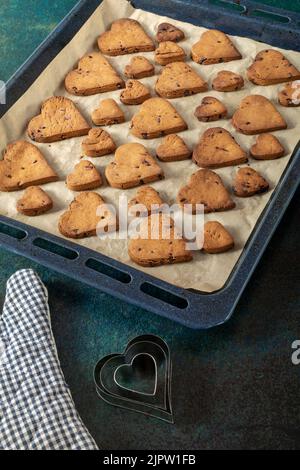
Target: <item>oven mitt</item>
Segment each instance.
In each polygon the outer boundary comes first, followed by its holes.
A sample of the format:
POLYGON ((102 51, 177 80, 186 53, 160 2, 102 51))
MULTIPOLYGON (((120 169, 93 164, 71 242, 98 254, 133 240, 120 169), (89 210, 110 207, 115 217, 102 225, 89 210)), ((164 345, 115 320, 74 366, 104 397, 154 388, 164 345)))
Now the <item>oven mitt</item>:
POLYGON ((0 449, 11 450, 97 450, 97 446, 82 422, 76 410, 68 387, 66 383, 61 369, 51 328, 47 291, 37 275, 31 270, 22 270, 13 275, 8 281, 3 313, 0 321, 0 449))

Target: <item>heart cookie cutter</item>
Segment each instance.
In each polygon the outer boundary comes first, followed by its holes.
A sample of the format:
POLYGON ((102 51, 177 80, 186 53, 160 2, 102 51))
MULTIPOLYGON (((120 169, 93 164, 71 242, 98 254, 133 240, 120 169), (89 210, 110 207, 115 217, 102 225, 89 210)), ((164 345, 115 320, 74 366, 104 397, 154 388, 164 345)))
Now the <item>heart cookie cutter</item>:
POLYGON ((170 351, 168 345, 159 337, 152 335, 142 335, 131 340, 128 344, 124 352, 120 354, 111 354, 101 359, 97 364, 94 370, 94 380, 98 396, 111 405, 127 409, 148 415, 174 424, 171 400, 171 389, 172 367, 170 351))

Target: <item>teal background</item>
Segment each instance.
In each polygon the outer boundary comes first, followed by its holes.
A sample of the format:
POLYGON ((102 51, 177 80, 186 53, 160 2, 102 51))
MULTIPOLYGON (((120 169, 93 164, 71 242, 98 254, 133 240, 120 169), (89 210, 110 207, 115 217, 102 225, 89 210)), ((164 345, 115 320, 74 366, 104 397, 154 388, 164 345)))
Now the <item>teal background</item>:
MULTIPOLYGON (((102 449, 249 449, 253 448, 300 449, 300 405, 299 388, 300 368, 291 364, 291 343, 300 337, 300 302, 299 289, 300 273, 299 214, 300 194, 299 189, 243 296, 232 319, 226 325, 207 332, 194 332, 143 310, 129 305, 23 258, 0 249, 0 303, 4 301, 6 280, 18 269, 32 267, 37 271, 49 290, 53 329, 63 370, 81 416, 102 449), (108 353, 122 351, 130 338, 145 333, 159 334, 167 341, 172 351, 174 369, 173 392, 173 405, 175 413, 175 425, 171 425, 127 411, 113 408, 98 399, 94 391, 92 376, 93 367, 99 358, 108 353)), ((74 0, 49 1, 43 0, 0 0, 0 79, 6 81, 75 4, 74 0)), ((267 3, 300 11, 300 1, 264 1, 267 3)))

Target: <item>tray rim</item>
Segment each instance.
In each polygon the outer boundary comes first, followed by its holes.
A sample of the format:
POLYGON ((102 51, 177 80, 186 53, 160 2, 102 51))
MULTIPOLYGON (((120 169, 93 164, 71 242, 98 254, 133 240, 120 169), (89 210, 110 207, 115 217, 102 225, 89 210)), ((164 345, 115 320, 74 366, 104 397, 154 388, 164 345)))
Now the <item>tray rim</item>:
MULTIPOLYGON (((4 216, 0 216, 0 223, 25 231, 26 237, 21 240, 17 240, 0 232, 0 246, 38 262, 43 265, 88 284, 120 299, 177 322, 193 329, 207 329, 224 323, 229 320, 253 272, 282 217, 300 182, 300 145, 298 144, 280 180, 249 238, 240 257, 223 287, 211 293, 183 289, 83 246, 4 216), (93 271, 85 266, 88 259, 94 259, 131 276, 131 282, 124 284, 105 275, 93 271), (42 238, 75 251, 79 256, 74 260, 67 260, 34 246, 33 241, 37 238, 42 238), (144 292, 140 289, 145 283, 186 300, 188 306, 184 309, 175 307, 144 292), (268 222, 268 218, 272 219, 272 223, 268 222)), ((100 4, 97 0, 80 0, 69 13, 47 37, 26 61, 7 82, 8 102, 6 106, 0 106, 0 119, 35 80, 40 72, 36 76, 28 75, 29 70, 36 61, 49 47, 65 34, 66 29, 70 29, 73 36, 100 4), (26 90, 19 95, 19 82, 26 83, 26 90), (81 15, 83 8, 86 16, 81 15), (89 3, 89 10, 85 9, 89 3)), ((47 65, 51 62, 65 44, 61 43, 47 57, 47 65)), ((180 0, 170 0, 176 4, 183 2, 180 0)), ((68 42, 68 34, 64 38, 68 42)))

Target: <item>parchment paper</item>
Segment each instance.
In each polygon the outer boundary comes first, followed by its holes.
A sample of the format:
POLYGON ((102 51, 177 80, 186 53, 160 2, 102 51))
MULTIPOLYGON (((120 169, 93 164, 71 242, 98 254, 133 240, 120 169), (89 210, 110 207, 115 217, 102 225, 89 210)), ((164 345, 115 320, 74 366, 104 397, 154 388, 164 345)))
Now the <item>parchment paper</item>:
MULTIPOLYGON (((233 133, 237 140, 245 149, 249 149, 256 136, 244 136, 235 132, 229 119, 207 124, 198 122, 194 115, 194 110, 205 94, 217 97, 225 102, 231 116, 242 98, 249 94, 262 94, 273 101, 288 123, 288 130, 280 131, 275 133, 285 146, 288 155, 280 159, 271 161, 251 161, 251 166, 262 173, 270 183, 271 189, 267 194, 245 199, 233 197, 237 207, 232 211, 207 215, 206 220, 218 220, 228 228, 235 238, 236 246, 234 250, 224 254, 208 255, 201 252, 195 253, 193 262, 169 266, 150 268, 142 268, 132 263, 128 256, 126 240, 101 240, 96 237, 83 240, 78 243, 142 270, 164 280, 182 287, 211 292, 220 288, 224 285, 242 252, 243 248, 282 174, 298 141, 300 133, 299 109, 281 107, 277 102, 277 92, 281 85, 263 87, 255 86, 246 80, 244 89, 237 92, 221 93, 210 90, 204 94, 172 100, 172 103, 182 115, 188 124, 188 130, 180 134, 191 148, 197 143, 201 134, 209 127, 221 126, 233 133)), ((31 117, 39 114, 41 103, 51 95, 64 95, 74 100, 89 122, 92 111, 97 107, 100 100, 109 97, 119 100, 120 91, 111 92, 87 97, 74 97, 66 92, 63 85, 64 76, 76 66, 79 59, 89 51, 97 50, 96 38, 109 27, 112 21, 122 17, 129 17, 140 21, 148 33, 153 37, 160 22, 168 21, 167 17, 162 17, 133 8, 126 0, 105 0, 73 39, 50 64, 36 81, 0 121, 1 152, 7 143, 21 138, 29 140, 26 134, 27 124, 31 117)), ((0 213, 59 236, 57 225, 58 220, 76 194, 68 190, 65 184, 65 179, 82 156, 81 147, 82 138, 76 138, 51 144, 37 144, 60 177, 60 181, 43 186, 54 200, 54 209, 45 215, 34 218, 20 215, 16 210, 16 202, 23 192, 0 193, 0 213)), ((201 66, 190 61, 190 65, 210 83, 217 72, 224 69, 239 72, 246 78, 246 70, 258 52, 270 46, 241 37, 233 37, 234 42, 242 54, 243 60, 208 66, 201 66)), ((166 179, 152 184, 171 205, 175 202, 179 187, 186 183, 193 172, 197 171, 198 167, 190 161, 162 164, 166 179)), ((121 125, 112 126, 108 129, 118 145, 137 139, 129 134, 129 124, 132 117, 138 110, 138 106, 122 106, 126 114, 127 122, 121 125)), ((190 48, 199 38, 204 28, 173 20, 169 20, 183 29, 187 39, 180 43, 190 58, 190 48)), ((106 184, 98 190, 107 202, 117 204, 121 191, 111 188, 106 184)), ((216 170, 230 189, 237 167, 216 170)), ((110 58, 108 59, 120 74, 133 55, 110 58)), ((112 160, 112 156, 91 159, 103 176, 106 165, 112 160)), ((283 51, 287 57, 300 69, 300 53, 292 51, 283 51)), ((155 150, 162 139, 155 139, 148 141, 141 141, 155 156, 155 150)), ((141 81, 151 87, 153 97, 157 76, 144 79, 141 81)), ((141 54, 153 61, 154 52, 141 54)), ((126 191, 129 197, 135 195, 136 189, 126 191)), ((156 76, 161 68, 156 67, 156 76)))

